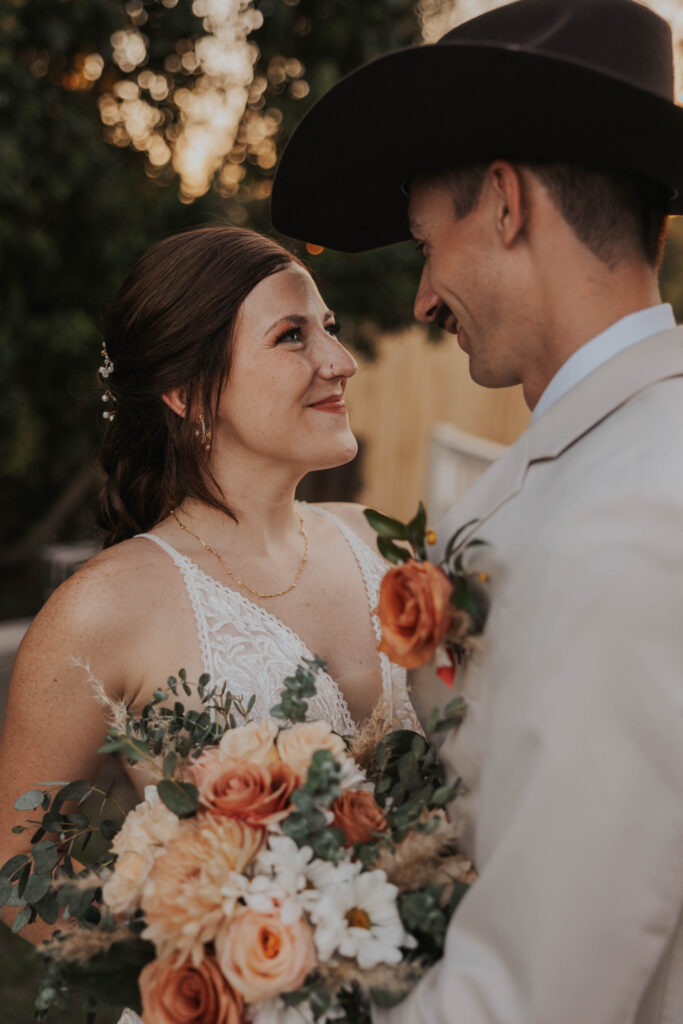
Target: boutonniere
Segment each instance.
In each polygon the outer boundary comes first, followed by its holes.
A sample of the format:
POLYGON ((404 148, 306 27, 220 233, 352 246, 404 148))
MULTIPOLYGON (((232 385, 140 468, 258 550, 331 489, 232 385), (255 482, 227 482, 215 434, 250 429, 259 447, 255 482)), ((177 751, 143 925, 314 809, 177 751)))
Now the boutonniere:
POLYGON ((437 565, 428 560, 427 548, 436 543, 436 533, 427 527, 425 506, 420 502, 417 514, 410 522, 405 523, 371 509, 365 509, 365 516, 378 535, 377 543, 380 553, 395 565, 382 578, 377 611, 382 635, 379 649, 395 663, 408 669, 420 667, 434 658, 438 675, 447 686, 453 687, 456 669, 473 651, 476 637, 483 631, 490 603, 487 589, 488 577, 486 573, 470 571, 465 565, 469 551, 488 542, 478 538, 469 539, 468 529, 476 524, 477 520, 467 522, 449 539, 442 562, 437 565))

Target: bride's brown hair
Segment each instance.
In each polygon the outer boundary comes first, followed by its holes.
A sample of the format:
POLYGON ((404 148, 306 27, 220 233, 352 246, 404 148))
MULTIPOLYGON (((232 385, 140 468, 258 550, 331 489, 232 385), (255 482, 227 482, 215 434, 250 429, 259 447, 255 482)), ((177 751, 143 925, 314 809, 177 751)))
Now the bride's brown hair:
POLYGON ((114 400, 106 407, 115 414, 107 423, 98 458, 106 475, 97 510, 97 522, 103 532, 106 547, 150 529, 186 497, 193 497, 235 518, 208 466, 208 457, 195 433, 202 416, 207 431, 213 431, 215 411, 230 368, 233 331, 238 311, 246 296, 260 281, 299 260, 273 240, 248 230, 230 227, 202 228, 175 235, 155 245, 139 259, 123 282, 105 318, 104 342, 114 368, 105 383, 114 400), (179 417, 163 402, 162 395, 180 386, 185 389, 187 416, 179 417))

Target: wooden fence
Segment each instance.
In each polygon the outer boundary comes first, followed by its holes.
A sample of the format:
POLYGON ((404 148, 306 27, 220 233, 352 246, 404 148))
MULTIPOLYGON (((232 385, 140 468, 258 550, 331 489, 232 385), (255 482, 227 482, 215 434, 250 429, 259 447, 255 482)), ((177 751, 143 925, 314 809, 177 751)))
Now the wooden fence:
POLYGON ((439 423, 450 423, 469 433, 506 445, 513 443, 528 425, 529 415, 519 387, 499 390, 484 389, 473 383, 468 372, 468 358, 458 346, 456 338, 450 335, 436 343, 429 342, 423 329, 417 325, 398 335, 381 338, 378 348, 378 358, 372 362, 362 362, 359 372, 348 384, 347 399, 351 424, 357 436, 364 440, 363 483, 359 501, 400 517, 407 517, 415 511, 419 499, 427 496, 430 438, 433 427, 439 423))

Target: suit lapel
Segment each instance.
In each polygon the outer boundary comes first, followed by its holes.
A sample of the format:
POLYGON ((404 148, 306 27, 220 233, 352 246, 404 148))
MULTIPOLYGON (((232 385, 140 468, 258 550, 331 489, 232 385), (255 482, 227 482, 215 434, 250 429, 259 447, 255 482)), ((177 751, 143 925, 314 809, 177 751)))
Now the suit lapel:
POLYGON ((473 533, 502 506, 521 490, 528 467, 535 462, 554 459, 637 394, 659 381, 683 375, 683 326, 654 335, 631 346, 595 370, 550 407, 448 512, 438 527, 439 541, 434 552, 434 561, 442 560, 446 543, 452 534, 470 519, 477 520, 468 533, 473 533))

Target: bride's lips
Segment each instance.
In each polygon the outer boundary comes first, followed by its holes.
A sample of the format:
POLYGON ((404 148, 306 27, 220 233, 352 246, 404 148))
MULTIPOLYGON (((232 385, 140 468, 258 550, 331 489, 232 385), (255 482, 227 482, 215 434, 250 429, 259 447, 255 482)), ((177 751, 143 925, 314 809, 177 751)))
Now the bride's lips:
POLYGON ((322 399, 315 403, 311 403, 308 407, 316 410, 335 413, 346 413, 346 406, 344 402, 342 394, 334 394, 322 399))

